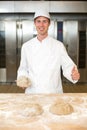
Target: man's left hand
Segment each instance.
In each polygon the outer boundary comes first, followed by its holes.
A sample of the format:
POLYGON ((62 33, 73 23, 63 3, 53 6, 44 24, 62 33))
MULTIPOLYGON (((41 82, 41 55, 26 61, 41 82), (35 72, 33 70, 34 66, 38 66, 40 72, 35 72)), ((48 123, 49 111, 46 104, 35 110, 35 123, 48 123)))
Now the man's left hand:
POLYGON ((76 66, 74 66, 72 70, 72 74, 71 75, 73 80, 79 80, 80 78, 80 74, 76 66))

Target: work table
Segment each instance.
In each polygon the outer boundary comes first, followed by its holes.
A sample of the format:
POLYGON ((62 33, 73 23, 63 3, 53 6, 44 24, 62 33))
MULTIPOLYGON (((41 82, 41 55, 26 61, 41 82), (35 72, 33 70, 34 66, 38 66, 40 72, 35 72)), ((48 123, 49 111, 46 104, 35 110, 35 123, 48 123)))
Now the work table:
POLYGON ((85 93, 78 93, 72 94, 74 93, 58 94, 33 94, 29 95, 25 94, 6 94, 2 93, 4 94, 0 94, 0 130, 39 130, 87 130, 87 94, 85 93), (66 115, 58 115, 52 114, 49 110, 50 106, 58 100, 66 102, 72 105, 74 109, 74 112, 70 114, 66 115), (39 115, 28 116, 30 115, 28 113, 27 115, 28 109, 28 105, 31 104, 39 104, 43 110, 43 112, 39 115), (25 104, 25 108, 24 106, 25 104))

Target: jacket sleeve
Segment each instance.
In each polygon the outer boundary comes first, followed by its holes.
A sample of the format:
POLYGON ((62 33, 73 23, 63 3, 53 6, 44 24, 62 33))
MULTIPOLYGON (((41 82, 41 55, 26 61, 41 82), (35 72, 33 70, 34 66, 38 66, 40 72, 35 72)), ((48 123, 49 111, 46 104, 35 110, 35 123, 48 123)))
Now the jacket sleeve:
POLYGON ((19 67, 17 73, 17 80, 18 78, 18 77, 23 76, 28 77, 29 74, 27 64, 26 52, 24 46, 22 46, 21 51, 21 58, 19 67))
POLYGON ((76 67, 76 65, 73 61, 69 56, 67 52, 65 47, 63 46, 65 45, 61 45, 61 64, 63 72, 64 77, 65 77, 70 81, 73 83, 75 83, 79 80, 73 80, 71 74, 72 74, 72 70, 75 65, 76 67))

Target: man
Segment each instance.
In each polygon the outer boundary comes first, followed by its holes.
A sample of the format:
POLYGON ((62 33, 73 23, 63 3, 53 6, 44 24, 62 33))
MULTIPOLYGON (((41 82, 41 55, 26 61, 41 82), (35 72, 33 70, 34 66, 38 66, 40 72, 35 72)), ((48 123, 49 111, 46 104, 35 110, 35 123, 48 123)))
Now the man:
POLYGON ((48 31, 50 24, 50 16, 48 12, 44 11, 38 11, 40 12, 36 12, 34 18, 34 22, 37 32, 37 36, 24 44, 23 45, 21 51, 21 60, 20 65, 18 70, 17 81, 17 86, 24 88, 26 88, 25 91, 25 93, 32 93, 36 94, 41 93, 63 93, 61 78, 61 69, 62 67, 63 74, 67 79, 73 83, 75 83, 79 80, 80 76, 76 65, 75 64, 68 55, 64 46, 61 42, 49 36, 48 35, 48 31))

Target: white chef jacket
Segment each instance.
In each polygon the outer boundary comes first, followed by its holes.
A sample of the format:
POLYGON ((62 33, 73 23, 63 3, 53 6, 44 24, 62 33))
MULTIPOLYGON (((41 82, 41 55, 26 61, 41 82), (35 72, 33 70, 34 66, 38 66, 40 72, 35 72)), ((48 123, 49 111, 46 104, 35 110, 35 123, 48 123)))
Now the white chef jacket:
POLYGON ((36 37, 27 42, 23 44, 21 51, 21 58, 20 65, 18 69, 18 71, 17 78, 21 76, 25 76, 30 78, 31 79, 32 85, 25 90, 25 93, 35 93, 33 94, 45 93, 49 94, 50 93, 63 93, 61 78, 61 67, 63 71, 63 75, 69 80, 74 83, 75 81, 72 80, 71 74, 72 68, 73 68, 75 64, 74 63, 68 55, 64 46, 63 43, 49 36, 47 36, 41 43, 36 37))

